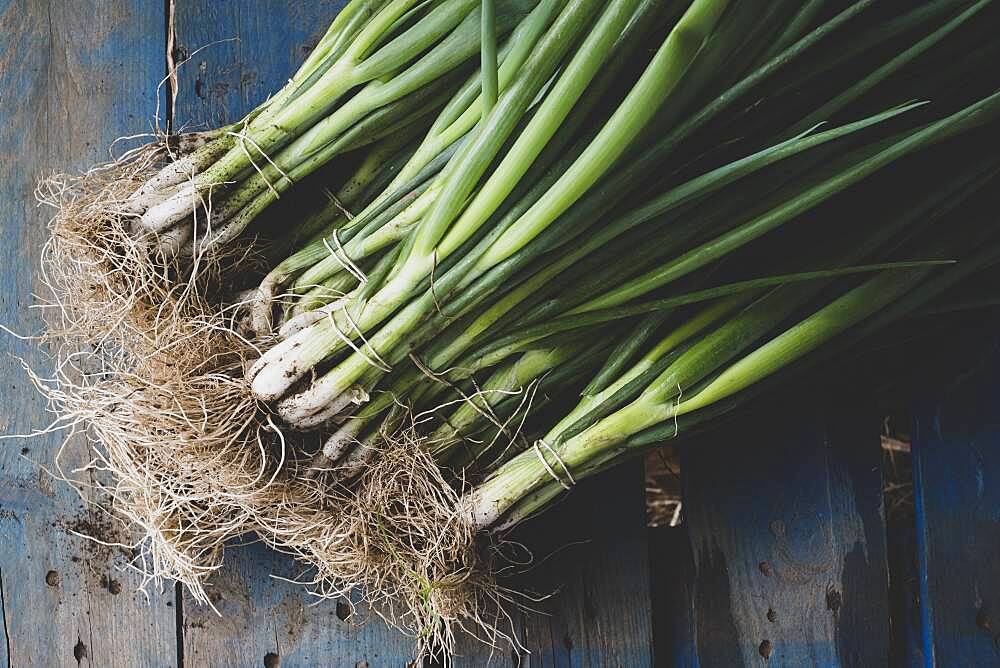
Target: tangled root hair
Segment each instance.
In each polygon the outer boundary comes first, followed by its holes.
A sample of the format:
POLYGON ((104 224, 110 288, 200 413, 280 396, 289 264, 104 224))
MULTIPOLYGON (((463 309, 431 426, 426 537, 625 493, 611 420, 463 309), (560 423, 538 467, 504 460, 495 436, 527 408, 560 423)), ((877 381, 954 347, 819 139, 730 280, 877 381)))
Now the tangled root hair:
POLYGON ((108 341, 119 353, 141 355, 148 352, 150 333, 181 319, 216 313, 225 294, 225 275, 251 267, 258 261, 252 244, 234 243, 189 257, 168 258, 157 251, 155 235, 138 232, 134 224, 137 218, 130 210, 129 197, 160 170, 166 160, 177 154, 164 140, 133 149, 114 162, 97 166, 80 175, 55 174, 39 183, 35 193, 39 202, 56 210, 49 224, 50 238, 42 250, 41 279, 48 293, 42 297, 50 338, 77 345, 102 345, 108 341), (179 309, 180 313, 164 313, 166 308, 179 309))
POLYGON ((468 633, 494 647, 517 645, 512 619, 505 610, 517 597, 496 583, 493 564, 472 526, 459 510, 459 492, 447 481, 425 446, 425 440, 411 427, 392 433, 383 433, 379 441, 365 446, 379 449, 361 475, 347 487, 337 481, 337 468, 316 477, 294 476, 289 484, 274 486, 256 521, 273 546, 292 554, 310 567, 311 580, 305 584, 319 598, 351 600, 351 593, 361 592, 362 603, 392 626, 415 638, 417 659, 435 655, 449 661, 459 632, 468 633))
POLYGON ((203 580, 221 565, 224 543, 253 529, 254 500, 275 482, 286 454, 285 443, 264 410, 249 396, 242 379, 244 360, 238 339, 233 333, 187 321, 188 333, 171 332, 166 338, 175 338, 129 369, 117 366, 125 357, 99 359, 80 353, 58 359, 56 375, 47 379, 33 377, 57 416, 53 427, 85 432, 103 487, 112 499, 110 509, 138 529, 147 579, 172 578, 185 584, 198 600, 206 601, 203 580))
POLYGON ((198 599, 205 601, 204 579, 220 566, 225 541, 252 530, 254 499, 274 483, 285 455, 285 443, 265 410, 250 394, 243 379, 245 366, 260 353, 236 329, 237 304, 227 303, 225 275, 254 260, 246 246, 169 262, 151 252, 150 240, 134 235, 126 199, 165 163, 170 151, 164 141, 137 148, 120 159, 77 176, 54 176, 38 185, 39 200, 56 208, 42 260, 47 337, 55 366, 54 374, 31 375, 57 417, 52 427, 85 433, 114 513, 138 528, 143 574, 150 579, 170 578, 183 582, 198 599))

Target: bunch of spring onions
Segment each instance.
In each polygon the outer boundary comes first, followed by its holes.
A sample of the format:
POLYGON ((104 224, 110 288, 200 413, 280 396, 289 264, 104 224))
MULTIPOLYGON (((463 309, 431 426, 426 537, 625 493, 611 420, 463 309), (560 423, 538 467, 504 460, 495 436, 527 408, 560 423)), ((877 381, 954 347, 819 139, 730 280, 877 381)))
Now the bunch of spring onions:
POLYGON ((240 308, 262 354, 245 371, 248 390, 287 431, 309 433, 309 472, 346 489, 402 430, 418 430, 419 443, 462 496, 457 510, 476 529, 506 528, 543 509, 576 482, 711 420, 753 395, 844 351, 1000 260, 1000 240, 992 213, 1000 163, 987 140, 1000 127, 1000 46, 990 29, 999 15, 991 0, 929 0, 901 7, 872 0, 351 0, 287 86, 236 124, 208 133, 204 145, 162 168, 128 199, 133 231, 173 262, 259 234, 265 210, 283 196, 308 198, 319 169, 332 161, 339 178, 321 186, 323 203, 277 234, 287 255, 259 274, 226 276, 234 291, 258 283, 240 308))

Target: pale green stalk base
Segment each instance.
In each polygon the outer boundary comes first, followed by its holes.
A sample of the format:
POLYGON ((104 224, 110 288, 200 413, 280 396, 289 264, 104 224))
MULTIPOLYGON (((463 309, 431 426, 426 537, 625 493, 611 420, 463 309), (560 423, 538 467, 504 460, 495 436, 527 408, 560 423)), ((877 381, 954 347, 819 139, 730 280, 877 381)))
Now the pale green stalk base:
POLYGON ((462 511, 475 528, 485 530, 497 523, 520 499, 555 478, 572 487, 572 472, 585 464, 589 460, 604 454, 632 434, 669 419, 673 412, 673 407, 636 401, 558 447, 555 455, 542 445, 525 451, 508 462, 463 498, 462 511))

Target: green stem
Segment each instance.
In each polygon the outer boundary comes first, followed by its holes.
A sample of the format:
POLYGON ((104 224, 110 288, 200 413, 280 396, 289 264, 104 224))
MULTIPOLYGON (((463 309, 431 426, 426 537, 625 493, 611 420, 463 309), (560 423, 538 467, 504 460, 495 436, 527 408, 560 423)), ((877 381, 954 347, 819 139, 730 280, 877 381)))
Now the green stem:
POLYGON ((596 424, 588 430, 568 441, 555 452, 541 442, 537 448, 528 449, 507 462, 462 499, 462 506, 467 516, 477 529, 487 529, 498 521, 523 497, 555 479, 568 486, 572 486, 571 473, 595 458, 605 455, 628 435, 667 420, 672 416, 672 406, 637 401, 596 424))
POLYGON ((890 271, 875 277, 837 299, 729 366, 707 386, 690 399, 679 403, 677 415, 688 413, 729 397, 772 374, 819 347, 834 337, 895 300, 913 287, 929 273, 929 268, 909 271, 890 271))
POLYGON ((522 393, 533 380, 548 371, 566 362, 579 353, 583 346, 579 344, 575 346, 556 346, 528 352, 496 370, 478 389, 475 395, 471 396, 449 415, 435 432, 429 437, 432 454, 440 458, 465 436, 482 415, 493 415, 493 409, 506 397, 513 393, 522 393))
POLYGON ((892 74, 898 71, 938 43, 992 2, 992 0, 980 0, 935 31, 898 55, 829 101, 788 131, 793 135, 819 122, 830 118, 847 105, 874 88, 892 74))
POLYGON ((528 327, 490 342, 467 356, 459 365, 478 368, 488 367, 533 343, 558 333, 605 323, 732 295, 791 284, 825 280, 830 278, 893 268, 903 269, 944 263, 948 261, 916 261, 912 262, 880 263, 825 270, 778 275, 736 282, 647 302, 592 311, 564 316, 545 323, 528 327))
MULTIPOLYGON (((529 242, 594 184, 615 162, 678 84, 727 5, 727 0, 695 0, 671 31, 634 87, 591 144, 542 199, 537 203, 479 260, 478 267, 481 272, 508 257, 529 242)), ((449 247, 446 239, 442 245, 449 247)))
POLYGON ((465 206, 468 198, 543 86, 553 74, 564 56, 588 27, 598 4, 590 0, 573 0, 558 17, 509 87, 498 100, 496 106, 471 141, 453 160, 445 171, 447 177, 442 193, 420 228, 413 248, 414 264, 427 264, 427 260, 434 252, 439 241, 465 206))
POLYGON ((482 0, 481 19, 481 66, 482 88, 482 116, 484 120, 489 114, 497 100, 499 86, 497 64, 496 21, 494 0, 482 0))
POLYGON ((657 362, 676 350, 683 344, 747 303, 750 297, 738 294, 721 300, 704 308, 694 316, 670 331, 665 337, 649 350, 627 371, 599 391, 584 396, 576 407, 548 431, 545 438, 552 444, 563 440, 572 427, 616 396, 625 388, 654 368, 657 362))
MULTIPOLYGON (((445 107, 412 158, 388 187, 387 191, 401 188, 405 182, 414 177, 444 151, 469 133, 482 118, 481 107, 482 103, 480 79, 478 74, 472 77, 445 107)), ((501 53, 502 61, 498 73, 498 92, 505 90, 520 69, 562 5, 563 0, 542 0, 512 34, 501 53)))
POLYGON ((381 36, 419 0, 392 0, 368 21, 342 55, 315 83, 284 107, 250 125, 245 132, 247 138, 201 175, 197 181, 200 187, 229 181, 249 167, 247 152, 264 162, 263 155, 273 153, 313 126, 325 116, 342 96, 352 88, 390 74, 434 43, 462 21, 473 5, 474 0, 447 0, 433 10, 421 21, 373 53, 366 52, 381 36))

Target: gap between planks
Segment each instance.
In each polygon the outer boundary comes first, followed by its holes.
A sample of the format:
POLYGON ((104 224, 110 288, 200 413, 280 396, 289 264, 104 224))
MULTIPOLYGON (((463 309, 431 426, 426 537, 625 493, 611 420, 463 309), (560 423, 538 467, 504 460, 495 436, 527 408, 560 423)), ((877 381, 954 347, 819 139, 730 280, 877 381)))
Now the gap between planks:
MULTIPOLYGON (((174 58, 174 50, 176 41, 176 27, 175 22, 176 0, 165 0, 164 11, 165 22, 164 29, 164 42, 165 46, 164 59, 166 100, 165 119, 166 132, 168 136, 172 133, 176 102, 178 91, 177 64, 174 58)), ((184 640, 184 596, 183 587, 180 582, 174 582, 174 591, 176 654, 177 668, 184 668, 185 663, 184 640)))
POLYGON ((11 648, 10 635, 7 622, 6 603, 4 595, 3 578, 3 570, 0 566, 0 617, 2 617, 6 656, 6 665, 9 667, 11 663, 11 648))

